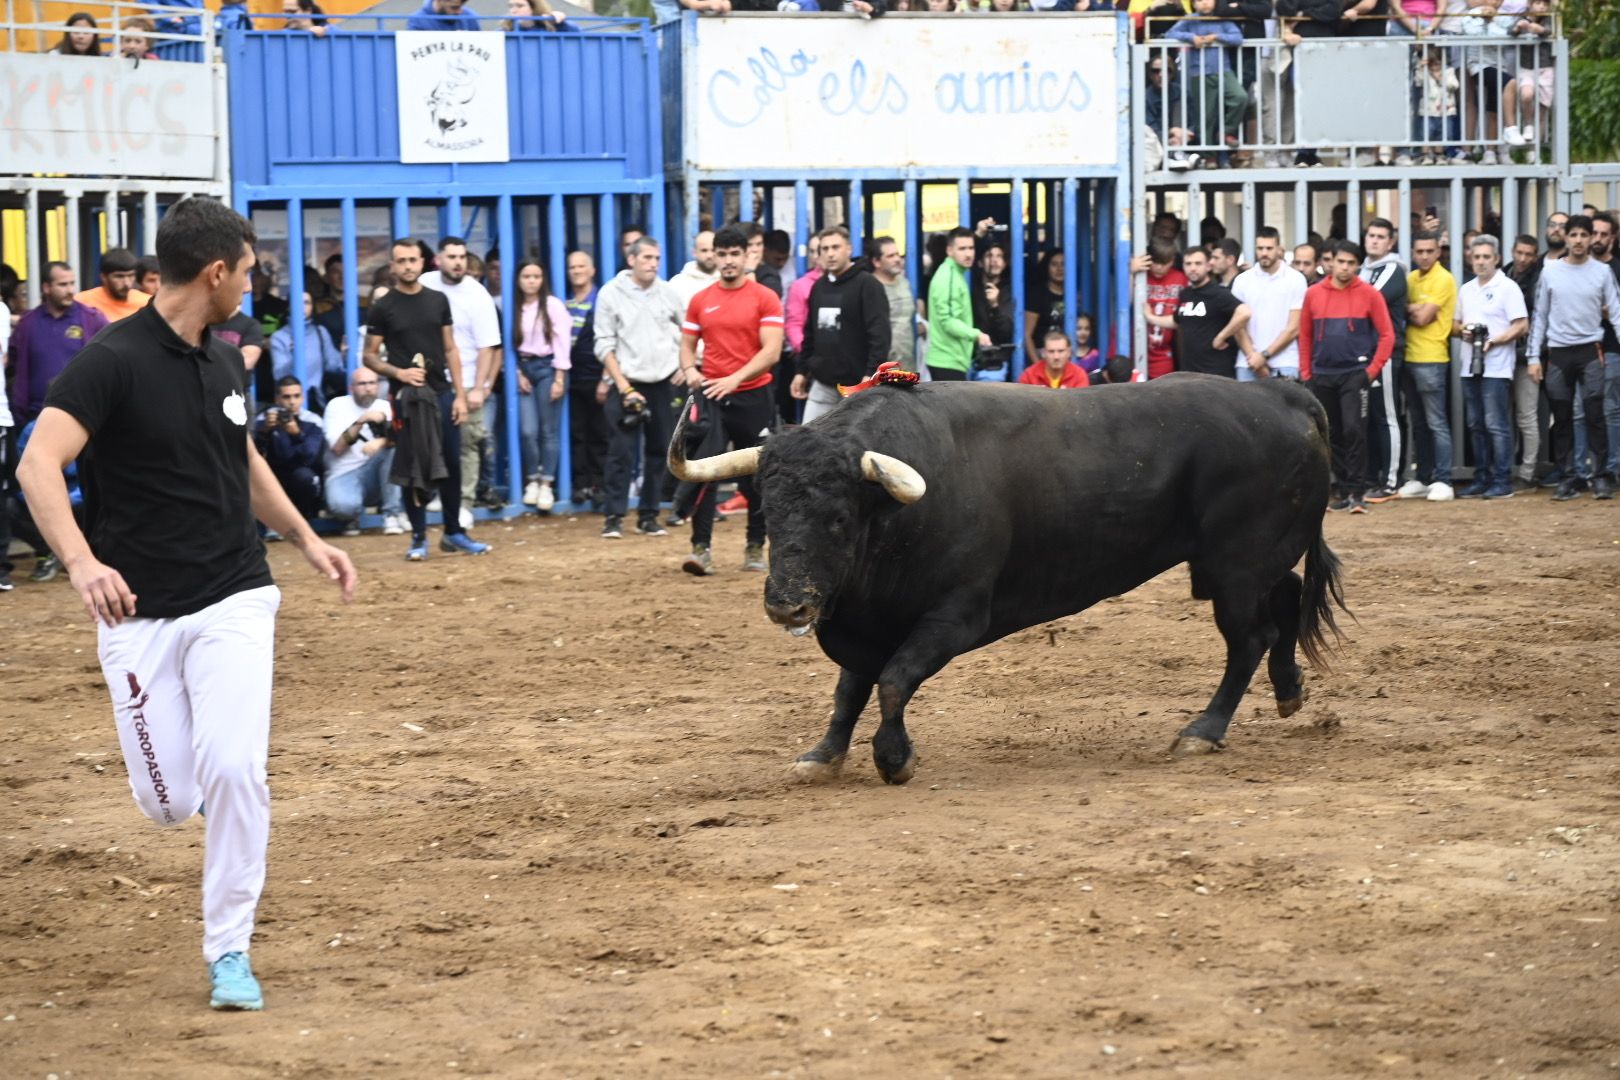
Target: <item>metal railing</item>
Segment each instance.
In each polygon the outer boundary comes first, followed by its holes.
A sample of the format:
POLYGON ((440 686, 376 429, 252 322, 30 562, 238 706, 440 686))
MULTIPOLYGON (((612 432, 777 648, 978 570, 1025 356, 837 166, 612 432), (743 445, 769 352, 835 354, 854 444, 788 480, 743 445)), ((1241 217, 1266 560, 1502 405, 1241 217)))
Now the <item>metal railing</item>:
POLYGON ((28 0, 5 0, 4 19, 0 24, 0 53, 54 53, 69 32, 94 32, 98 56, 121 58, 126 42, 142 38, 159 60, 201 62, 208 59, 208 45, 214 41, 216 15, 206 9, 122 0, 89 0, 74 5, 76 13, 88 13, 95 21, 95 27, 70 26, 64 21, 39 19, 39 5, 28 0), (154 24, 154 30, 125 30, 126 20, 139 17, 154 24))
POLYGON ((1379 37, 1245 39, 1233 45, 1211 33, 1188 37, 1203 20, 1181 20, 1177 37, 1157 37, 1135 47, 1141 119, 1163 150, 1163 170, 1175 171, 1195 167, 1272 167, 1320 164, 1325 156, 1347 166, 1450 164, 1521 165, 1557 164, 1567 158, 1567 44, 1556 32, 1544 38, 1529 33, 1394 35, 1379 37), (1366 134, 1372 114, 1385 117, 1378 138, 1366 134))
MULTIPOLYGON (((284 14, 250 14, 244 17, 248 29, 258 32, 309 33, 319 35, 350 32, 391 33, 409 29, 408 22, 416 13, 384 15, 362 14, 344 15, 327 13, 319 16, 290 17, 284 14)), ((648 26, 648 19, 627 17, 593 16, 568 17, 552 27, 537 26, 509 27, 511 16, 475 15, 455 16, 475 20, 480 30, 523 34, 632 32, 648 26)), ((518 23, 538 22, 538 19, 517 19, 518 23)), ((445 26, 433 28, 454 31, 460 27, 445 26)))

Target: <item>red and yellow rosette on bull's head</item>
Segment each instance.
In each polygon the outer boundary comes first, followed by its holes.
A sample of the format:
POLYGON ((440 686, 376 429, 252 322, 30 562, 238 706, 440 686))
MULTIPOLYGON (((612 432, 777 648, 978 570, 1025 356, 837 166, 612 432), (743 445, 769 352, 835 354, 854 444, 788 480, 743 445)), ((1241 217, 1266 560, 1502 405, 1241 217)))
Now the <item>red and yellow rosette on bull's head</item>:
POLYGON ((897 360, 881 363, 872 376, 856 384, 848 386, 839 384, 837 388, 840 396, 845 397, 881 384, 901 386, 911 386, 920 382, 920 375, 916 372, 903 370, 897 360))

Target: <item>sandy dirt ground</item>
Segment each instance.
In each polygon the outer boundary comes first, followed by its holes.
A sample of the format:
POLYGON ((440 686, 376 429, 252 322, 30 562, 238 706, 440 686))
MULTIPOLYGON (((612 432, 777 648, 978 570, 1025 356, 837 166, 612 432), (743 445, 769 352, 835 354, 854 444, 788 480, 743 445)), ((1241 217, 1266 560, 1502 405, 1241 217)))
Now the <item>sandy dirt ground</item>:
POLYGON ((771 627, 760 609, 761 576, 740 574, 741 521, 718 527, 718 578, 679 574, 684 537, 601 542, 589 516, 483 526, 492 555, 406 565, 398 538, 349 539, 365 581, 348 609, 281 544, 269 556, 283 588, 271 770, 275 810, 269 873, 253 955, 269 1003, 262 1015, 210 1013, 199 946, 200 821, 159 830, 131 804, 90 628, 65 584, 23 585, 3 599, 0 732, 0 1077, 843 1077, 847 1076, 1620 1077, 1620 506, 1526 495, 1501 504, 1393 504, 1327 522, 1358 618, 1334 674, 1313 674, 1307 709, 1280 721, 1263 678, 1243 702, 1226 752, 1188 761, 1166 756, 1171 737, 1213 692, 1223 650, 1180 569, 1124 597, 962 658, 924 687, 910 711, 922 767, 908 787, 883 786, 869 761, 874 703, 839 783, 794 786, 785 769, 823 730, 836 671, 813 644, 771 627))

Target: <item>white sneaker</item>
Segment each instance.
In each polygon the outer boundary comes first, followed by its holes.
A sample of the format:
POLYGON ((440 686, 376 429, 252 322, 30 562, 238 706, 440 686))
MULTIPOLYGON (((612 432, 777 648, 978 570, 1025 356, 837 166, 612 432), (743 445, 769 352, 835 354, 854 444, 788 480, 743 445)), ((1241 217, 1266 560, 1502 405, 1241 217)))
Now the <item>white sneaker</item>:
POLYGON ((470 529, 474 523, 474 515, 472 510, 464 504, 459 510, 458 516, 458 520, 462 529, 465 530, 470 529))
POLYGON ((358 520, 354 519, 347 519, 343 524, 340 534, 343 537, 357 537, 361 535, 361 531, 358 520))
POLYGON ((530 480, 526 485, 523 492, 522 501, 525 505, 534 506, 538 503, 541 486, 539 480, 530 480))
POLYGON ((1520 146, 1525 145, 1528 141, 1517 126, 1508 126, 1503 129, 1502 137, 1505 143, 1511 146, 1520 146))
POLYGON ((389 536, 401 535, 406 531, 407 521, 403 514, 391 514, 384 517, 383 534, 389 536))
POLYGON ((1480 164, 1485 165, 1496 165, 1498 162, 1498 156, 1494 150, 1486 149, 1482 155, 1480 160, 1480 164))
POLYGON ((1414 160, 1411 154, 1404 153, 1396 155, 1395 164, 1400 167, 1409 167, 1414 164, 1414 160))
POLYGON ((541 481, 537 485, 536 497, 533 504, 539 512, 546 513, 551 511, 555 503, 554 493, 551 484, 541 481))
POLYGON ((1455 497, 1454 489, 1450 484, 1443 482, 1437 482, 1429 486, 1427 497, 1427 501, 1452 501, 1455 497))
POLYGON ((428 512, 442 512, 442 504, 441 497, 436 493, 433 498, 424 509, 428 512))
POLYGON ((1534 126, 1530 125, 1525 125, 1520 130, 1521 137, 1525 145, 1530 145, 1536 143, 1536 130, 1534 126))
POLYGON ((1398 498, 1424 498, 1429 492, 1429 486, 1418 480, 1414 479, 1407 482, 1398 489, 1397 494, 1398 498))

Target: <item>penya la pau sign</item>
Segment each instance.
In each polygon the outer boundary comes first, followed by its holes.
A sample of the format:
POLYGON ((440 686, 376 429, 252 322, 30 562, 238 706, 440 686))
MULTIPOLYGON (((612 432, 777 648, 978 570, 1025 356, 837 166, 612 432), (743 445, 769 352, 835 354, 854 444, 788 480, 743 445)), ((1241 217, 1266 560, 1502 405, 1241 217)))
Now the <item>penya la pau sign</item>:
POLYGON ((36 55, 0 52, 0 172, 17 174, 44 173, 161 178, 213 179, 216 171, 216 138, 224 117, 217 117, 212 71, 207 64, 127 59, 107 56, 77 57, 52 53, 36 55))
POLYGON ((703 18, 697 21, 697 48, 687 56, 687 161, 699 169, 816 168, 891 169, 975 163, 1009 169, 1060 165, 1111 166, 1121 160, 1118 121, 1129 90, 1118 79, 1115 50, 1118 28, 1113 17, 1027 16, 1023 17, 838 19, 703 18))

